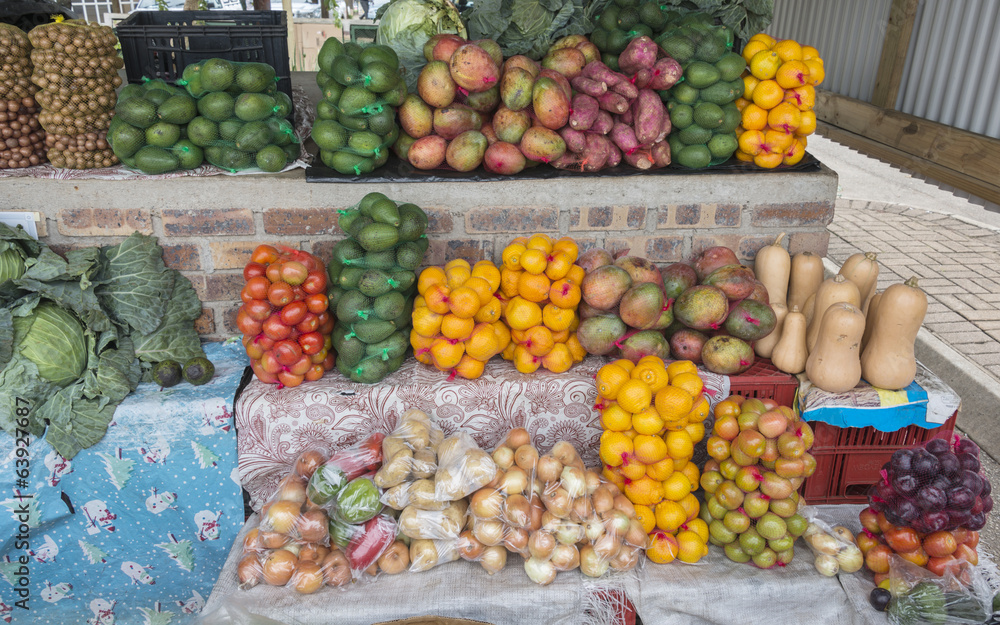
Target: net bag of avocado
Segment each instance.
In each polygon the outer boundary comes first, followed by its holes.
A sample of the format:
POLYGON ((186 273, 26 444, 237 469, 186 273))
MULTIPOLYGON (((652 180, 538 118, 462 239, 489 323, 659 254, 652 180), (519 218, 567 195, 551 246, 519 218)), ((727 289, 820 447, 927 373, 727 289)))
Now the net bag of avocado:
POLYGON ((119 161, 106 142, 106 133, 112 118, 116 101, 115 90, 123 83, 117 72, 125 65, 116 49, 117 39, 110 27, 74 21, 65 21, 37 26, 27 35, 32 46, 31 57, 33 68, 30 80, 41 90, 34 96, 41 108, 38 119, 45 131, 58 137, 49 140, 48 159, 56 168, 88 169, 115 165, 119 161))
POLYGON ((391 47, 380 45, 372 45, 364 48, 352 42, 345 44, 334 38, 326 39, 318 57, 319 71, 316 78, 324 98, 317 105, 317 113, 311 136, 319 148, 319 159, 327 166, 342 174, 362 176, 385 164, 388 159, 391 147, 399 136, 399 128, 396 122, 395 109, 401 105, 407 94, 407 88, 399 70, 399 60, 391 47))
POLYGON ((689 13, 670 25, 655 41, 669 55, 679 62, 684 70, 682 79, 670 89, 659 93, 667 105, 673 129, 668 138, 674 162, 685 167, 697 169, 719 164, 728 160, 738 148, 736 129, 741 120, 741 113, 734 101, 744 93, 744 84, 741 75, 746 66, 743 57, 732 51, 733 35, 729 28, 715 24, 710 16, 699 13, 689 13))
POLYGON ((292 113, 291 97, 277 89, 277 77, 274 68, 264 63, 251 62, 243 63, 214 58, 187 66, 178 82, 196 101, 197 115, 187 123, 187 140, 203 149, 205 161, 231 172, 256 168, 269 173, 279 172, 300 156, 300 143, 288 118, 292 113))
POLYGON ((428 221, 423 210, 411 203, 398 203, 378 192, 367 194, 356 206, 340 211, 339 225, 349 236, 335 245, 328 271, 330 279, 328 294, 330 309, 335 312, 336 324, 333 334, 333 346, 337 353, 337 364, 339 371, 355 382, 376 383, 400 368, 409 345, 409 329, 416 288, 416 270, 422 263, 429 242, 424 234, 428 221))

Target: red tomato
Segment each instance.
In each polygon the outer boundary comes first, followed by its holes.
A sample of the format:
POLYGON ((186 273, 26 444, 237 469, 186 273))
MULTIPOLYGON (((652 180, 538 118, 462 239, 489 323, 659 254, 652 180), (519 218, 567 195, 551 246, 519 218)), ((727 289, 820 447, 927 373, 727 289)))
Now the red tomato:
MULTIPOLYGON (((921 546, 921 542, 916 531, 908 527, 897 527, 891 529, 883 535, 888 546, 897 552, 913 552, 919 550, 921 546)), ((937 554, 941 556, 947 554, 937 554)))
POLYGON ((310 355, 317 353, 323 349, 323 335, 318 332, 303 333, 298 340, 302 353, 310 355))
POLYGON ((302 285, 307 294, 319 294, 325 292, 327 285, 327 275, 325 271, 319 270, 314 271, 310 271, 302 285))
POLYGON ((273 351, 278 362, 287 367, 298 361, 303 356, 303 351, 297 342, 288 339, 276 342, 273 351))
POLYGON ((236 324, 239 331, 248 336, 253 336, 260 333, 262 329, 262 324, 261 320, 253 319, 247 312, 244 307, 241 307, 237 315, 236 324))
POLYGON ((241 290, 240 297, 241 301, 245 304, 246 303, 253 300, 252 296, 247 292, 246 286, 241 290))
POLYGON ((262 322, 268 318, 274 310, 272 306, 267 300, 252 299, 247 302, 245 302, 243 308, 251 318, 262 322))
POLYGON ((325 334, 324 337, 324 349, 328 350, 332 349, 332 336, 329 334, 325 334))
POLYGON ((276 374, 280 383, 287 387, 295 387, 301 384, 304 378, 302 375, 295 375, 285 370, 284 370, 276 374))
POLYGON ((304 301, 308 294, 304 291, 300 285, 293 287, 293 296, 295 300, 304 301))
POLYGON ((291 365, 288 366, 288 371, 295 375, 305 375, 308 370, 312 367, 312 363, 309 357, 304 354, 301 358, 291 365))
POLYGON ((937 558, 948 556, 953 554, 957 548, 958 544, 953 535, 947 531, 940 531, 929 534, 925 537, 923 543, 923 547, 930 556, 937 558))
POLYGON ((980 531, 970 531, 967 539, 964 544, 966 544, 975 549, 978 545, 980 540, 980 531))
POLYGON ((897 552, 896 555, 918 566, 923 567, 928 563, 929 556, 921 547, 913 551, 903 552, 897 552))
POLYGON ((254 277, 261 276, 265 276, 266 272, 266 268, 263 264, 255 262, 249 262, 244 268, 243 273, 244 279, 248 280, 254 277))
POLYGON ((292 301, 282 308, 280 313, 283 323, 290 326, 294 326, 301 322, 308 314, 308 308, 304 301, 292 301))
POLYGON ((320 313, 318 313, 318 318, 320 325, 324 324, 327 320, 331 318, 329 311, 324 311, 320 313))
POLYGON ((288 338, 291 333, 291 328, 282 323, 279 314, 275 313, 262 323, 262 330, 265 336, 275 341, 279 341, 288 338))
POLYGON ((300 337, 302 333, 297 329, 293 327, 290 332, 288 337, 286 337, 290 340, 297 341, 299 337, 300 337))
POLYGON ((260 343, 251 339, 244 344, 248 357, 252 360, 259 360, 264 354, 265 350, 261 348, 260 343))
POLYGON ((265 265, 275 262, 278 258, 278 250, 269 245, 264 244, 258 246, 253 252, 251 256, 251 261, 265 265))
POLYGON ((317 314, 324 312, 328 309, 328 299, 325 293, 314 293, 316 294, 311 294, 306 297, 305 302, 307 305, 309 312, 317 314))
POLYGON ((277 262, 268 266, 265 274, 267 279, 272 283, 281 281, 281 269, 282 263, 277 262))
POLYGON ((321 364, 313 364, 307 372, 303 378, 308 381, 313 381, 318 380, 322 377, 325 372, 325 370, 321 364))
POLYGON ((889 569, 889 557, 894 552, 886 545, 877 545, 868 551, 865 557, 865 562, 868 568, 874 573, 888 573, 889 569))
POLYGON ((979 558, 978 553, 976 549, 966 544, 959 544, 954 554, 953 554, 956 559, 963 560, 974 566, 978 566, 979 558))
POLYGON ((272 350, 264 353, 260 360, 261 366, 263 370, 270 374, 275 375, 283 369, 283 365, 278 361, 274 351, 272 350))
POLYGON ((257 360, 251 360, 251 367, 258 379, 263 382, 269 384, 275 384, 279 381, 276 375, 269 373, 263 369, 262 365, 257 360))
POLYGON ((252 299, 267 299, 268 290, 271 284, 269 280, 263 276, 259 276, 248 279, 244 289, 252 299))
POLYGON ((290 286, 283 282, 276 282, 270 285, 267 295, 267 300, 273 305, 279 308, 283 307, 293 301, 294 297, 290 286))
POLYGON ((325 347, 315 354, 310 354, 310 359, 313 364, 321 364, 326 358, 329 352, 325 347))
POLYGON ((301 263, 295 260, 290 260, 283 263, 280 271, 281 279, 292 285, 299 285, 303 283, 308 275, 308 269, 301 263))
POLYGON ((294 327, 304 333, 316 331, 319 327, 319 320, 317 315, 310 312, 294 327))
POLYGON ((334 328, 335 322, 333 318, 328 316, 326 320, 320 323, 318 330, 321 334, 328 335, 332 333, 334 328))
POLYGON ((952 555, 948 555, 941 557, 931 557, 926 566, 929 571, 939 576, 943 576, 946 570, 951 570, 954 575, 965 562, 958 560, 952 555))
POLYGON ((273 349, 274 344, 274 340, 268 337, 263 334, 259 334, 251 339, 251 343, 258 343, 263 351, 267 351, 273 349))
POLYGON ((335 355, 332 351, 328 355, 326 360, 322 363, 325 370, 332 370, 335 365, 335 355))

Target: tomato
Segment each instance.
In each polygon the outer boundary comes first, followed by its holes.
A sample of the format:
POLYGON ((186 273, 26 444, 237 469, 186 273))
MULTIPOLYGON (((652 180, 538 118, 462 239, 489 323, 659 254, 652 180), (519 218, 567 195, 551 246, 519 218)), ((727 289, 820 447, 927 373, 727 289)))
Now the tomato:
POLYGON ((247 355, 251 360, 259 360, 263 355, 266 350, 262 348, 260 343, 251 339, 244 344, 247 355))
POLYGON ((324 311, 318 314, 318 318, 320 325, 324 324, 327 320, 332 318, 329 311, 324 311))
POLYGON ((316 331, 319 327, 319 320, 317 315, 310 312, 294 327, 304 333, 316 331))
POLYGON ((251 339, 251 343, 257 343, 263 351, 267 351, 273 349, 274 344, 274 340, 268 337, 263 334, 259 334, 251 339))
POLYGON ((319 270, 314 271, 310 271, 302 285, 307 294, 319 294, 325 292, 327 285, 327 275, 325 271, 319 270))
POLYGON ((263 370, 270 374, 275 375, 283 369, 283 365, 276 358, 275 352, 272 350, 264 353, 260 360, 260 363, 263 370))
POLYGON ((310 355, 317 353, 323 349, 323 335, 318 332, 303 333, 298 340, 302 350, 302 353, 310 355))
POLYGON ((251 262, 253 262, 265 265, 273 263, 279 259, 278 251, 273 246, 262 244, 255 249, 251 255, 251 262))
POLYGON ((287 387, 295 387, 301 384, 304 378, 302 375, 295 375, 285 370, 284 370, 276 374, 280 383, 287 387))
POLYGON ((244 267, 243 273, 244 279, 248 280, 254 277, 261 276, 265 276, 266 272, 266 268, 262 263, 250 262, 244 267))
POLYGON ((275 341, 279 341, 288 338, 291 332, 291 328, 282 323, 279 314, 275 313, 262 323, 262 330, 265 336, 275 341))
POLYGON ((321 364, 315 364, 305 373, 304 379, 308 381, 313 381, 318 380, 322 377, 325 372, 325 370, 321 364))
POLYGON ((874 573, 889 573, 889 557, 894 552, 886 545, 877 545, 869 550, 865 557, 865 562, 868 568, 874 573))
POLYGON ((252 336, 260 333, 262 329, 262 321, 252 318, 242 306, 237 315, 236 322, 237 328, 245 335, 252 336))
POLYGON ((270 265, 267 267, 265 275, 268 280, 273 283, 281 281, 281 263, 279 262, 270 265))
POLYGON ((329 352, 330 351, 325 348, 314 354, 309 355, 310 359, 313 364, 321 364, 326 358, 329 352))
POLYGON ((305 375, 307 371, 311 368, 313 364, 308 356, 304 355, 291 365, 288 366, 288 371, 295 375, 305 375))
POLYGON ((332 349, 332 336, 329 334, 325 334, 324 337, 324 349, 328 350, 332 349))
POLYGON ((321 322, 318 330, 321 334, 328 335, 332 333, 335 325, 335 320, 331 317, 327 316, 326 320, 321 322))
POLYGON ((970 531, 967 539, 964 544, 966 544, 975 549, 978 545, 980 540, 980 531, 970 531))
POLYGON ((930 534, 924 538, 923 547, 931 557, 944 557, 953 554, 957 548, 958 544, 953 535, 947 531, 939 531, 930 534))
POLYGON ((309 314, 307 306, 304 301, 292 301, 284 306, 280 312, 281 319, 286 325, 293 326, 299 323, 309 314))
POLYGON ((281 279, 292 285, 299 285, 303 283, 308 275, 308 269, 301 263, 295 260, 290 260, 283 263, 280 270, 281 279))
POLYGON ((904 552, 897 552, 896 555, 918 566, 923 567, 928 563, 929 557, 926 551, 921 548, 916 549, 916 550, 904 552))
POLYGON ((287 339, 276 342, 273 350, 272 350, 278 362, 285 366, 290 366, 299 360, 303 356, 303 351, 297 342, 287 339))
POLYGON ((328 309, 328 299, 325 293, 317 293, 308 295, 305 299, 309 312, 317 314, 324 312, 328 309))
POLYGON ((307 252, 282 245, 280 247, 283 256, 287 258, 301 263, 307 267, 310 271, 321 266, 317 258, 311 254, 307 252))
POLYGON ((263 276, 259 276, 249 279, 244 287, 244 291, 246 291, 252 299, 267 299, 268 290, 271 284, 269 280, 263 276))
POLYGON ((274 282, 269 288, 266 299, 273 305, 280 308, 292 302, 294 298, 291 287, 287 284, 283 282, 274 282))
MULTIPOLYGON (((888 546, 897 552, 913 552, 921 549, 921 542, 916 531, 908 527, 897 527, 891 529, 883 535, 888 546)), ((947 554, 938 554, 942 556, 947 554)))
POLYGON ((288 336, 288 340, 298 341, 299 337, 301 336, 302 332, 297 329, 293 327, 290 331, 288 336))
POLYGON ((304 301, 308 294, 304 291, 300 284, 293 287, 293 296, 295 300, 300 300, 304 301))
POLYGON ((267 372, 257 360, 251 360, 251 367, 258 379, 263 382, 269 384, 275 384, 279 381, 275 375, 267 372))
POLYGON ((326 360, 322 363, 324 368, 327 370, 332 370, 335 365, 335 355, 332 351, 328 355, 326 360))
POLYGON ((252 299, 247 302, 245 302, 243 308, 250 317, 261 322, 267 319, 273 311, 272 305, 267 300, 252 299))
POLYGON ((940 557, 931 557, 926 566, 929 571, 939 576, 943 576, 946 570, 950 570, 954 573, 958 572, 960 565, 964 562, 958 560, 952 555, 940 557))

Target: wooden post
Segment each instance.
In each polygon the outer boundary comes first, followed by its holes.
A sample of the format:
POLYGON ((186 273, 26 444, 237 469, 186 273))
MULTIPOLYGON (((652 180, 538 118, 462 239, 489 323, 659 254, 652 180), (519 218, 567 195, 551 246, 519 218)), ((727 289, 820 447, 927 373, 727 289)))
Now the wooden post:
POLYGON ((253 0, 253 6, 254 10, 259 11, 267 11, 271 10, 271 0, 253 0))
POLYGON ((876 77, 871 103, 881 108, 894 109, 899 90, 919 0, 892 0, 882 53, 876 77))

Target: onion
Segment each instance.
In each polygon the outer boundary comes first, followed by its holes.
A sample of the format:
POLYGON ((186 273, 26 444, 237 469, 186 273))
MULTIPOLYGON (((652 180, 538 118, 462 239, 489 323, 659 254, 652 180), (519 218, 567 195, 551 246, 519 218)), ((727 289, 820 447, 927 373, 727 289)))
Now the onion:
POLYGON ((622 546, 621 537, 610 533, 606 533, 598 539, 592 546, 595 552, 599 554, 601 558, 609 560, 617 555, 622 546))
POLYGON ((635 508, 631 501, 624 496, 620 494, 614 497, 613 504, 615 509, 622 512, 630 518, 635 517, 635 508))
POLYGON ((526 444, 517 448, 515 452, 515 464, 526 472, 533 473, 539 460, 538 452, 531 444, 526 444))
POLYGON ((585 470, 585 478, 587 486, 587 494, 592 495, 601 485, 601 479, 599 474, 592 470, 585 470))
POLYGON ((531 557, 542 560, 546 560, 550 558, 556 545, 556 540, 552 533, 542 530, 538 530, 530 534, 527 547, 531 557))
POLYGON ((595 511, 599 514, 603 514, 614 508, 614 497, 608 489, 602 486, 592 493, 592 503, 595 511))
POLYGON ((473 534, 472 530, 465 530, 460 535, 456 546, 459 552, 460 557, 469 561, 477 561, 486 548, 473 534))
POLYGON ((582 572, 587 576, 596 578, 602 576, 608 569, 610 564, 608 560, 601 558, 592 546, 586 545, 580 549, 580 567, 582 572))
POLYGON ((298 559, 290 550, 280 549, 271 552, 265 556, 262 564, 263 576, 264 581, 269 584, 275 586, 283 586, 289 582, 298 563, 298 559))
POLYGON ((243 543, 244 551, 259 551, 263 548, 260 541, 259 528, 254 528, 245 535, 243 543))
POLYGON ((577 452, 571 443, 567 441, 558 441, 553 447, 551 453, 552 455, 565 465, 575 465, 579 459, 577 452))
POLYGON ((524 470, 517 467, 510 467, 506 472, 500 484, 500 490, 503 490, 507 495, 524 492, 528 485, 528 477, 524 470))
POLYGON ((515 456, 513 450, 506 446, 502 446, 493 451, 492 458, 498 467, 505 471, 511 468, 514 464, 515 456))
POLYGON ((572 508, 573 499, 565 489, 560 487, 555 490, 551 495, 542 495, 542 500, 549 512, 560 518, 566 518, 569 514, 572 508))
POLYGON ((310 449, 300 454, 296 461, 295 470, 296 474, 306 479, 310 478, 318 467, 327 461, 326 455, 321 451, 317 449, 310 449))
POLYGON ((810 522, 807 526, 806 530, 803 532, 802 537, 807 538, 816 534, 824 531, 819 525, 810 522))
POLYGON ((815 552, 826 555, 835 556, 839 551, 841 546, 838 540, 826 533, 820 532, 808 537, 806 541, 815 552))
POLYGON ((513 494, 508 496, 504 504, 505 519, 509 525, 518 528, 528 527, 530 523, 530 505, 527 499, 521 494, 513 494))
POLYGON ((325 511, 321 509, 305 511, 299 517, 296 526, 296 530, 300 540, 310 543, 326 543, 329 539, 329 530, 328 528, 329 520, 325 511))
POLYGON ((541 560, 533 557, 526 560, 524 564, 525 571, 530 580, 540 585, 548 585, 555 579, 557 572, 553 564, 549 561, 541 560))
POLYGON ((586 492, 587 488, 586 479, 583 471, 576 467, 570 466, 564 466, 560 476, 561 485, 572 498, 582 497, 586 492))
POLYGON ((839 525, 832 528, 833 534, 836 537, 846 544, 856 545, 854 536, 848 528, 839 525))
POLYGON ((530 435, 525 428, 518 427, 511 430, 508 435, 505 445, 511 449, 515 450, 524 445, 530 444, 530 435))
POLYGON ((311 562, 300 562, 298 567, 295 572, 291 581, 295 590, 301 594, 310 594, 315 592, 323 586, 324 578, 319 563, 311 562))
POLYGON ((283 546, 280 550, 287 550, 298 558, 302 548, 302 544, 295 542, 290 542, 283 546))
POLYGON ((308 543, 303 545, 302 546, 299 555, 300 562, 305 561, 320 563, 322 562, 329 552, 329 548, 321 544, 315 543, 308 543))
POLYGON ((503 541, 505 525, 501 522, 496 520, 488 520, 484 521, 477 521, 472 530, 474 537, 480 541, 484 546, 493 546, 498 545, 503 541))
POLYGON ((471 498, 470 505, 473 515, 480 519, 486 520, 498 517, 501 513, 504 502, 503 495, 499 491, 488 488, 482 488, 474 493, 471 498))
POLYGON ((557 571, 569 571, 578 567, 580 563, 580 555, 579 551, 575 545, 559 544, 554 549, 551 559, 553 565, 557 571))
POLYGON ((497 546, 493 546, 485 549, 479 561, 482 567, 491 575, 495 574, 505 567, 507 558, 507 552, 504 548, 497 546))
POLYGON ((379 570, 377 561, 371 564, 364 572, 366 576, 367 575, 373 577, 377 576, 379 570))
POLYGON ((583 522, 583 520, 591 516, 593 511, 591 498, 588 494, 577 498, 573 501, 573 512, 577 517, 577 522, 583 522))
POLYGON ((853 573, 861 569, 864 564, 864 556, 859 548, 852 544, 839 552, 836 556, 836 560, 843 571, 847 573, 853 573))
POLYGON ((306 480, 299 475, 291 474, 282 480, 275 495, 276 499, 280 501, 289 501, 301 504, 306 501, 306 480))
POLYGON ((541 528, 547 531, 554 532, 563 521, 547 510, 542 514, 541 521, 541 528))
POLYGON ((620 549, 618 553, 609 563, 610 568, 616 571, 628 571, 635 567, 639 561, 639 554, 643 549, 625 544, 620 549))
POLYGON ((537 530, 542 527, 542 521, 543 517, 546 512, 544 505, 539 497, 532 497, 530 500, 530 515, 529 526, 532 531, 537 530))
POLYGON ((545 455, 538 459, 537 468, 537 476, 543 482, 548 483, 558 480, 563 468, 563 464, 557 459, 550 455, 545 455))
POLYGON ((820 574, 828 577, 832 577, 836 575, 840 568, 837 558, 830 555, 822 554, 817 554, 814 563, 815 568, 820 574))
POLYGON ((648 540, 648 536, 643 529, 641 522, 637 519, 631 519, 629 528, 624 537, 624 542, 628 545, 638 548, 644 549, 646 547, 648 540))
POLYGON ((377 560, 377 565, 384 573, 392 575, 401 573, 406 570, 409 564, 409 551, 407 546, 401 541, 397 540, 391 545, 387 549, 377 560))
POLYGON ((530 495, 535 496, 540 496, 545 490, 545 484, 541 480, 537 478, 532 479, 530 486, 530 495))
POLYGON ((279 549, 288 543, 291 539, 285 534, 274 532, 261 532, 259 535, 259 541, 261 546, 266 549, 279 549))
POLYGON ((266 531, 271 531, 283 534, 289 534, 295 525, 298 518, 301 506, 301 502, 284 500, 274 502, 268 509, 260 525, 261 530, 266 531))
POLYGON ((244 555, 237 566, 237 570, 239 582, 239 587, 244 590, 256 586, 263 578, 263 573, 260 561, 255 553, 249 553, 244 555))
POLYGON ((524 556, 529 554, 527 546, 529 538, 528 531, 523 528, 508 528, 504 535, 503 545, 510 551, 524 556))
POLYGON ((604 519, 607 523, 606 533, 612 534, 620 538, 624 536, 629 530, 631 526, 631 518, 623 512, 619 510, 614 510, 604 519))
POLYGON ((596 516, 592 516, 585 520, 584 527, 585 537, 591 544, 605 534, 605 528, 603 520, 596 516))
POLYGON ((581 541, 584 536, 584 528, 580 524, 567 521, 563 521, 557 530, 555 535, 558 542, 565 544, 575 544, 581 541))

